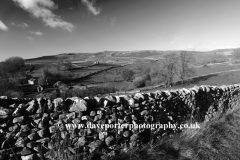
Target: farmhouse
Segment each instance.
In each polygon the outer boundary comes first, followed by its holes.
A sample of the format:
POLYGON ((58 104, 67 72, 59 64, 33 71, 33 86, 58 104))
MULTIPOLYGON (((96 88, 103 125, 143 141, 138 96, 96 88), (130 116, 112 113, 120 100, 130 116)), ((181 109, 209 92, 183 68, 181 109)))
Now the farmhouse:
POLYGON ((36 85, 36 81, 37 83, 36 79, 32 78, 28 80, 28 84, 31 85, 36 85))

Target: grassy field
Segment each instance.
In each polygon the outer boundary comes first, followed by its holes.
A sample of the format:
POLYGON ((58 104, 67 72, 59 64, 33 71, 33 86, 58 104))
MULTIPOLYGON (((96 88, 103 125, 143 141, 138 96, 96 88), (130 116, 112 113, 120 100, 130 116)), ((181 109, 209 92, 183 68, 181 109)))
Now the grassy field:
MULTIPOLYGON (((134 71, 136 76, 142 76, 146 73, 148 73, 147 68, 157 70, 164 60, 164 55, 171 53, 179 53, 182 51, 103 51, 105 52, 91 53, 93 54, 85 53, 78 53, 62 54, 49 56, 45 56, 37 58, 31 59, 27 59, 26 62, 27 66, 23 69, 25 73, 29 68, 29 64, 32 63, 35 67, 35 68, 32 74, 35 77, 39 77, 42 73, 42 69, 48 67, 48 70, 53 73, 60 73, 63 75, 70 75, 70 74, 74 77, 71 81, 76 83, 76 86, 81 85, 89 86, 96 85, 100 86, 107 85, 115 86, 117 90, 122 90, 122 91, 131 89, 133 85, 131 82, 124 82, 121 76, 121 72, 125 69, 130 69, 134 71), (67 60, 72 62, 73 66, 72 70, 64 71, 58 71, 56 68, 59 59, 67 60), (97 60, 101 64, 94 65, 97 60), (111 70, 103 71, 106 69, 110 69, 111 70), (117 68, 110 68, 115 67, 117 68)), ((200 76, 218 72, 228 71, 240 69, 240 64, 236 64, 232 63, 231 58, 231 54, 235 49, 227 49, 225 50, 218 50, 206 52, 198 52, 192 51, 193 55, 197 62, 193 62, 193 66, 196 72, 195 76, 200 76)), ((223 75, 219 74, 215 76, 211 76, 206 78, 201 78, 192 82, 188 83, 185 87, 191 87, 195 85, 217 85, 226 84, 239 83, 238 73, 227 73, 223 75)), ((46 92, 49 92, 53 90, 53 87, 48 87, 46 92)), ((36 87, 30 87, 32 91, 36 90, 36 87)), ((181 86, 174 86, 173 88, 183 87, 181 86)), ((180 80, 176 78, 176 81, 180 80)), ((157 89, 163 89, 162 87, 157 89)))
MULTIPOLYGON (((224 116, 218 117, 210 121, 203 122, 200 129, 190 129, 186 130, 180 134, 169 137, 157 142, 152 142, 145 146, 122 152, 118 155, 109 157, 105 157, 105 160, 155 160, 159 159, 164 160, 213 160, 217 159, 230 160, 240 159, 239 149, 240 131, 239 125, 240 119, 240 110, 238 105, 224 116)), ((75 86, 78 87, 82 85, 94 87, 95 86, 102 87, 102 89, 107 86, 114 87, 118 90, 128 90, 131 86, 133 82, 124 82, 121 76, 122 69, 131 69, 135 71, 137 75, 143 74, 146 68, 158 68, 161 64, 163 60, 163 56, 171 52, 150 51, 132 52, 101 52, 94 54, 63 54, 54 56, 50 56, 27 60, 27 64, 32 63, 35 67, 32 76, 39 77, 43 68, 48 66, 51 72, 60 72, 64 74, 71 73, 77 78, 75 86), (49 64, 53 66, 58 62, 59 57, 64 58, 73 62, 75 69, 64 71, 57 71, 55 67, 51 67, 49 64), (93 65, 95 61, 99 61, 100 65, 93 65), (107 71, 102 71, 112 67, 117 67, 107 71), (121 66, 127 64, 129 65, 123 66, 121 66), (89 77, 81 78, 85 76, 89 77)), ((194 52, 194 57, 198 60, 194 64, 196 72, 195 78, 187 80, 184 85, 177 84, 168 89, 190 88, 195 86, 204 85, 227 85, 240 83, 240 64, 231 64, 231 50, 225 50, 223 51, 214 51, 205 53, 201 52, 194 52)), ((45 87, 43 93, 37 93, 36 86, 25 86, 24 90, 26 97, 36 97, 44 95, 51 96, 54 90, 52 86, 45 87)), ((78 159, 77 155, 65 157, 61 157, 62 150, 58 148, 52 152, 59 153, 58 159, 65 160, 72 159, 78 159)), ((101 88, 95 88, 84 93, 87 95, 97 92, 101 88)), ((150 89, 143 92, 153 92, 157 90, 166 90, 162 87, 150 89)), ((92 160, 100 160, 100 154, 93 155, 92 160)), ((24 72, 30 69, 29 65, 22 69, 24 72)), ((128 95, 133 93, 124 93, 128 95)), ((104 97, 104 94, 99 95, 104 97)))
POLYGON ((198 75, 198 76, 207 74, 212 73, 226 71, 240 69, 240 65, 239 64, 235 65, 225 64, 211 64, 213 65, 209 65, 205 67, 203 66, 204 67, 200 67, 196 68, 196 75, 198 75))
MULTIPOLYGON (((176 85, 172 87, 168 88, 169 89, 189 88, 191 88, 195 86, 204 85, 215 85, 219 86, 222 85, 239 84, 240 82, 240 69, 237 71, 228 71, 230 72, 212 74, 197 78, 192 79, 187 81, 184 85, 176 85)), ((148 92, 153 92, 157 90, 166 89, 161 87, 160 88, 156 88, 151 90, 145 91, 148 92)))

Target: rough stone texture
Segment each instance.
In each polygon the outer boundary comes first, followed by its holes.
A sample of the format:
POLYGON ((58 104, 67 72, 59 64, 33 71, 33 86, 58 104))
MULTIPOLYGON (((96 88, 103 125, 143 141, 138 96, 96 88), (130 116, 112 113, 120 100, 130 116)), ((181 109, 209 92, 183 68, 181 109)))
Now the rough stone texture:
POLYGON ((35 160, 35 154, 31 154, 26 156, 21 156, 21 159, 24 160, 35 160))
POLYGON ((114 155, 116 150, 121 149, 125 149, 137 147, 141 143, 148 143, 151 137, 156 138, 169 135, 180 130, 170 130, 166 131, 161 128, 151 130, 142 128, 129 128, 127 124, 153 124, 176 123, 180 124, 190 119, 199 121, 208 120, 214 117, 217 112, 224 113, 239 101, 240 85, 232 85, 228 86, 199 86, 187 89, 157 91, 152 93, 138 93, 134 95, 128 95, 97 97, 92 98, 88 97, 82 98, 75 97, 66 99, 58 98, 53 100, 49 99, 7 99, 6 97, 0 98, 0 159, 11 159, 12 151, 9 147, 13 147, 20 159, 29 160, 35 159, 41 155, 41 152, 47 153, 54 148, 54 143, 53 139, 57 137, 59 143, 64 145, 65 141, 72 144, 66 147, 66 151, 70 151, 72 154, 76 154, 76 148, 79 148, 78 153, 85 154, 93 152, 97 149, 102 148, 107 149, 109 153, 114 155), (126 126, 122 128, 114 128, 118 123, 126 126), (112 128, 105 128, 103 124, 114 125, 112 128), (94 128, 85 128, 87 124, 94 128))
POLYGON ((72 102, 73 100, 73 105, 71 106, 69 110, 70 112, 74 112, 78 113, 82 111, 86 111, 87 109, 87 102, 83 99, 76 97, 71 98, 72 102))

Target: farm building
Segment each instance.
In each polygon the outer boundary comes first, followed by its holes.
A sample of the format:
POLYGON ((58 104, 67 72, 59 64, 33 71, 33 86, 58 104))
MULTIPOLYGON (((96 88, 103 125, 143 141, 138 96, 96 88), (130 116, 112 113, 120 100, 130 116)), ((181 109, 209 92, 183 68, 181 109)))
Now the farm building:
POLYGON ((36 85, 37 84, 37 80, 34 78, 32 78, 28 80, 28 84, 31 85, 36 85))

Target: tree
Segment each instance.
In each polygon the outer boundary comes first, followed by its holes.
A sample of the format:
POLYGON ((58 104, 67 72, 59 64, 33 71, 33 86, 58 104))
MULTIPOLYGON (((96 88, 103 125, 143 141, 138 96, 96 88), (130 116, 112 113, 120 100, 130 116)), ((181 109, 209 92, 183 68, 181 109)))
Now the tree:
POLYGON ((45 68, 43 68, 41 72, 41 75, 38 80, 38 84, 41 85, 48 85, 54 83, 56 81, 57 81, 56 75, 52 74, 48 69, 47 67, 45 68))
POLYGON ((72 64, 70 60, 65 60, 63 64, 65 68, 65 70, 71 69, 72 68, 72 64))
POLYGON ((240 48, 238 48, 234 50, 232 54, 234 59, 236 60, 240 60, 240 48))
POLYGON ((192 54, 184 52, 181 52, 179 56, 179 72, 177 72, 180 79, 181 79, 183 85, 185 79, 191 76, 195 75, 195 70, 189 66, 191 65, 190 64, 194 62, 195 60, 192 54))
POLYGON ((19 76, 20 74, 19 69, 24 66, 24 61, 22 58, 18 57, 13 57, 6 59, 4 62, 0 62, 0 95, 9 95, 13 92, 17 93, 18 91, 20 94, 20 91, 18 87, 17 87, 20 83, 19 76))
POLYGON ((134 72, 133 71, 128 69, 124 69, 121 74, 123 79, 126 81, 130 81, 134 79, 134 72))
POLYGON ((23 58, 19 57, 11 57, 5 60, 5 62, 6 68, 8 73, 13 74, 17 72, 18 70, 19 72, 19 69, 25 65, 24 60, 23 58))
POLYGON ((62 67, 64 71, 65 69, 65 71, 72 68, 72 62, 71 64, 70 60, 66 60, 63 58, 59 58, 57 63, 57 67, 59 71, 62 70, 62 67))
POLYGON ((148 86, 146 85, 149 84, 151 80, 151 78, 149 74, 147 74, 141 77, 136 77, 133 82, 134 87, 137 88, 148 86))
POLYGON ((160 68, 160 72, 159 73, 163 79, 165 83, 166 87, 172 86, 170 85, 173 83, 173 79, 176 74, 177 76, 177 65, 178 59, 177 54, 173 53, 170 53, 163 57, 165 58, 160 68))

